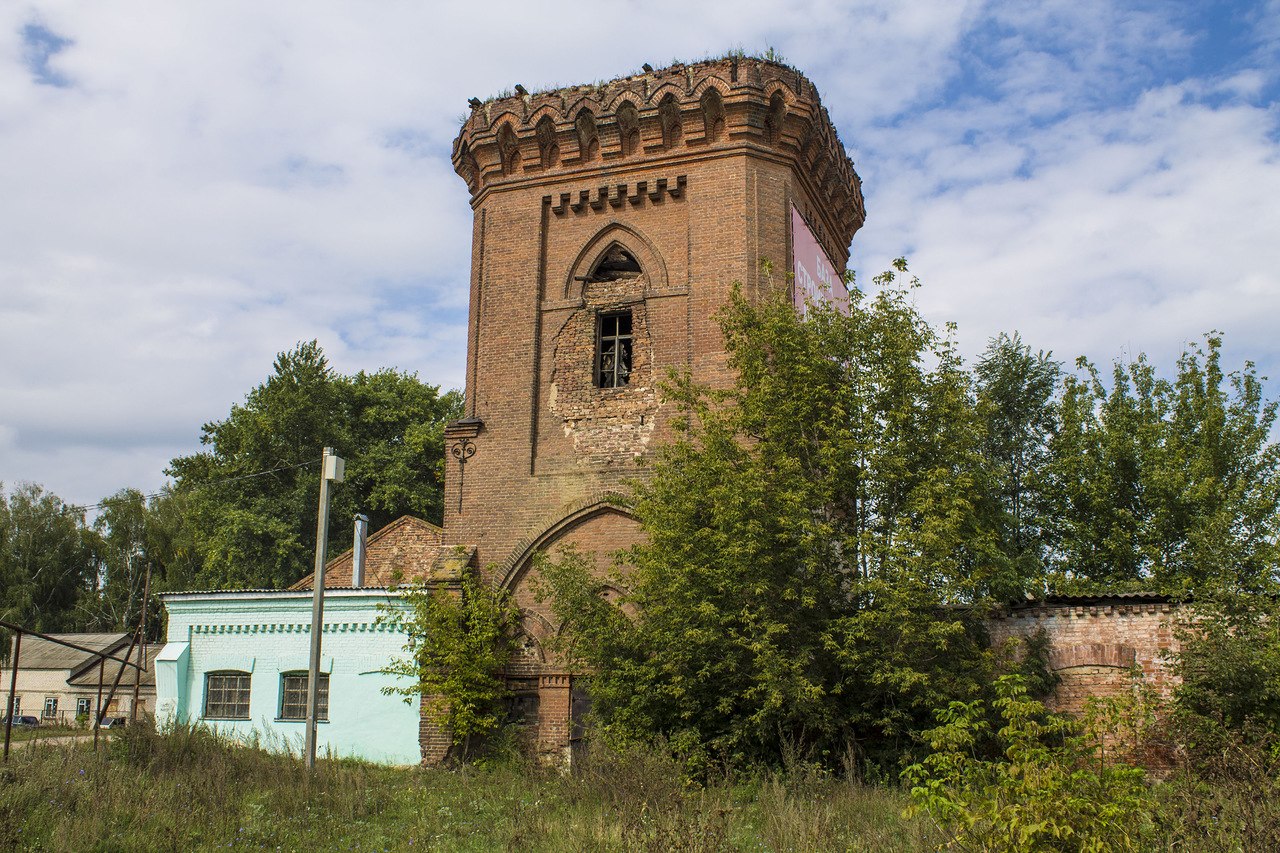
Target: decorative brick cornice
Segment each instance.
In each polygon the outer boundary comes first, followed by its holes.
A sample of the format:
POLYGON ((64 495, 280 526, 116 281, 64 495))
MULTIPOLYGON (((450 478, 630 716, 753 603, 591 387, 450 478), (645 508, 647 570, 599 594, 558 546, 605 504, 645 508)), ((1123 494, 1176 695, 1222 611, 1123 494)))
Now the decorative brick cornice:
POLYGON ((580 190, 575 193, 563 192, 557 196, 545 195, 543 201, 556 216, 564 216, 567 212, 578 213, 603 210, 607 207, 615 209, 628 205, 635 207, 643 205, 646 200, 651 203, 660 203, 665 198, 679 199, 684 196, 687 180, 686 175, 678 175, 674 179, 660 178, 651 182, 643 180, 633 184, 621 183, 580 190))
POLYGON ((1167 602, 1136 602, 1123 604, 1112 603, 1092 605, 1064 604, 1049 604, 1030 606, 1023 606, 995 611, 990 616, 994 619, 1036 619, 1059 618, 1124 617, 1163 614, 1171 614, 1177 611, 1179 606, 1175 603, 1167 602))
POLYGON ((446 425, 444 433, 446 442, 466 438, 476 438, 484 427, 484 420, 474 417, 470 417, 455 421, 446 425))
MULTIPOLYGON (((273 622, 271 623, 237 624, 210 623, 191 626, 191 634, 196 635, 244 635, 267 634, 309 634, 312 626, 308 623, 289 622, 285 623, 273 622)), ((356 633, 385 633, 396 629, 387 622, 345 622, 325 623, 322 628, 323 634, 356 633)))
MULTIPOLYGON (((859 178, 812 83, 794 68, 755 58, 731 57, 645 72, 596 85, 569 87, 541 93, 520 93, 480 103, 473 108, 454 143, 452 161, 477 202, 490 189, 534 184, 581 174, 585 183, 591 175, 647 163, 668 165, 695 155, 749 150, 761 157, 789 161, 833 233, 821 235, 833 257, 841 257, 866 216, 859 178)), ((642 194, 636 192, 599 194, 594 185, 587 200, 578 195, 573 204, 618 205, 642 194)))
POLYGON ((539 676, 539 687, 543 689, 569 689, 571 685, 571 675, 563 673, 555 673, 553 674, 544 674, 539 676))

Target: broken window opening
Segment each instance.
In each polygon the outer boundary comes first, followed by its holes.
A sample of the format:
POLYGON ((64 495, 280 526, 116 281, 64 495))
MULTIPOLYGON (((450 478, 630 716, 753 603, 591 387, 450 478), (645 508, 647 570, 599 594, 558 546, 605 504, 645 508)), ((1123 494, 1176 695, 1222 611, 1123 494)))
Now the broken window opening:
POLYGON ((608 250, 600 259, 592 271, 590 278, 593 281, 612 281, 622 278, 632 277, 642 273, 642 269, 634 256, 627 250, 615 245, 608 250))
POLYGON ((613 312, 600 315, 598 321, 596 371, 596 385, 602 388, 614 388, 623 387, 628 384, 632 366, 632 315, 630 310, 622 312, 613 312))

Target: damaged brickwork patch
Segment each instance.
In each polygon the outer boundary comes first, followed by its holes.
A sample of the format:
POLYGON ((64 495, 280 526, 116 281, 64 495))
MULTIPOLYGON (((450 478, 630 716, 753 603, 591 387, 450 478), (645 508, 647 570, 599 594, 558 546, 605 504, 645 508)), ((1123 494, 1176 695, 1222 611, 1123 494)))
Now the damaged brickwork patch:
POLYGON ((635 464, 647 452, 660 406, 655 377, 652 343, 644 298, 648 278, 641 274, 585 283, 582 306, 571 314, 555 338, 549 408, 562 418, 566 436, 572 438, 576 460, 582 466, 635 464), (629 382, 618 388, 599 388, 596 384, 598 317, 605 313, 630 311, 632 342, 629 382))

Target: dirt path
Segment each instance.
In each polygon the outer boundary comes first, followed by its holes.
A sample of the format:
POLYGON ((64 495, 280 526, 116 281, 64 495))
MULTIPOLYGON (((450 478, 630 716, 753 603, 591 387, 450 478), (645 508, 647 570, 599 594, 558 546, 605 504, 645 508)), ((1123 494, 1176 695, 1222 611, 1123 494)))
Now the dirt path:
MULTIPOLYGON (((43 736, 12 740, 10 744, 11 752, 30 745, 38 743, 49 745, 67 745, 93 741, 93 735, 91 731, 86 733, 79 733, 63 735, 43 736)), ((0 740, 2 740, 2 732, 0 732, 0 740)), ((105 738, 106 734, 100 735, 105 738)))

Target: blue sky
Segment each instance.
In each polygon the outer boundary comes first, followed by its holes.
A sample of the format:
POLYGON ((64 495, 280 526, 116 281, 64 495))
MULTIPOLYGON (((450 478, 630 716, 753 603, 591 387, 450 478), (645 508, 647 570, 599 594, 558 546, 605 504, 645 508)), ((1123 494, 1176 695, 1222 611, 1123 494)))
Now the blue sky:
POLYGON ((924 283, 917 300, 930 321, 957 321, 962 351, 976 355, 994 333, 1011 330, 1068 362, 1082 354, 1103 365, 1144 352, 1163 366, 1210 328, 1224 331, 1231 364, 1249 359, 1280 380, 1280 112, 1280 2, 858 2, 603 0, 586 4, 381 4, 231 1, 214 4, 17 2, 0 8, 0 356, 0 482, 36 481, 71 502, 90 504, 125 485, 155 491, 168 458, 197 449, 200 424, 223 415, 268 373, 274 353, 316 337, 342 372, 396 366, 450 388, 462 385, 470 235, 468 194, 447 160, 467 100, 523 85, 538 88, 607 79, 671 61, 773 47, 814 81, 864 181, 869 220, 853 242, 853 265, 863 282, 904 254, 924 283))

